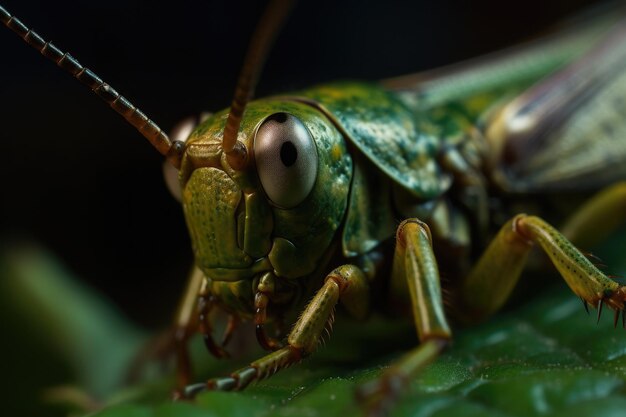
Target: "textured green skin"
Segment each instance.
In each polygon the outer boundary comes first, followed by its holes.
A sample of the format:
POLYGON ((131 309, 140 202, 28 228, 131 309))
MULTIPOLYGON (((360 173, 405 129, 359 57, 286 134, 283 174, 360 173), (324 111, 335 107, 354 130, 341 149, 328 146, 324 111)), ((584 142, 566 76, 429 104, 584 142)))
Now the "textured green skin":
POLYGON ((332 83, 278 97, 251 102, 246 109, 238 137, 248 150, 250 162, 244 171, 233 171, 220 151, 227 110, 217 113, 199 126, 188 140, 180 174, 184 208, 197 263, 211 282, 211 290, 225 309, 251 316, 258 275, 270 270, 280 279, 278 292, 288 293, 289 307, 296 301, 295 293, 307 293, 319 288, 319 278, 328 271, 327 262, 334 253, 336 241, 341 238, 342 255, 369 272, 365 255, 382 242, 393 237, 397 223, 407 217, 391 201, 399 196, 411 207, 410 217, 422 217, 419 209, 448 192, 453 177, 438 164, 437 157, 445 147, 461 143, 494 103, 523 91, 538 75, 519 76, 515 84, 495 83, 481 92, 424 109, 415 92, 393 93, 378 85, 352 82, 332 83), (272 204, 263 192, 254 162, 254 135, 265 118, 277 112, 287 112, 300 119, 314 138, 318 153, 319 168, 313 190, 302 203, 292 209, 283 209, 272 204), (245 210, 237 210, 237 205, 245 203, 245 210), (342 236, 336 233, 343 225, 342 236))
POLYGON ((253 304, 258 275, 272 270, 280 279, 278 292, 288 293, 285 310, 297 302, 296 293, 307 293, 318 288, 320 277, 328 272, 327 262, 333 253, 338 229, 343 226, 341 241, 344 256, 349 259, 364 255, 384 241, 393 237, 398 221, 402 219, 391 203, 392 188, 398 189, 416 204, 435 199, 447 191, 452 179, 438 164, 435 157, 446 143, 454 143, 495 97, 494 92, 473 102, 458 102, 453 105, 466 111, 448 113, 441 107, 419 115, 396 95, 375 84, 345 82, 325 85, 283 96, 251 102, 246 109, 238 138, 248 149, 250 162, 244 171, 232 171, 220 149, 228 110, 217 113, 200 125, 189 138, 180 173, 184 209, 197 264, 211 281, 210 289, 225 309, 247 317, 253 314, 253 304), (254 162, 253 147, 256 130, 265 118, 277 112, 287 112, 299 118, 311 133, 317 147, 319 164, 316 182, 310 195, 299 205, 291 209, 283 209, 272 204, 263 192, 254 162), (245 203, 245 221, 236 222, 237 206, 245 203), (445 120, 436 118, 438 114, 448 114, 445 120))
MULTIPOLYGON (((220 151, 227 110, 214 115, 198 127, 188 140, 180 175, 185 213, 197 264, 210 280, 210 290, 226 310, 248 317, 253 314, 254 295, 260 274, 271 270, 280 279, 278 292, 286 292, 288 301, 281 308, 282 313, 299 300, 295 295, 318 290, 321 276, 329 272, 327 261, 335 252, 335 242, 340 236, 344 257, 351 258, 364 255, 394 234, 399 217, 391 205, 390 188, 399 187, 415 201, 428 201, 446 193, 452 178, 442 170, 435 159, 441 144, 396 96, 377 85, 348 82, 326 85, 299 92, 294 95, 252 102, 247 106, 238 138, 248 149, 250 162, 244 171, 233 171, 220 151), (254 162, 254 135, 265 118, 277 112, 286 112, 300 118, 314 139, 318 153, 318 172, 313 190, 302 203, 291 209, 278 208, 264 195, 254 162), (246 204, 242 214, 236 208, 241 204, 246 204), (336 233, 343 224, 342 236, 336 233), (359 165, 353 169, 353 160, 359 165)), ((369 268, 361 263, 367 274, 369 268)))
POLYGON ((343 82, 319 86, 296 94, 312 99, 328 110, 354 146, 365 155, 386 175, 420 199, 429 199, 436 198, 449 188, 451 178, 442 171, 435 158, 440 149, 441 142, 422 127, 410 108, 400 101, 397 96, 375 85, 351 82, 343 82))
MULTIPOLYGON (((197 264, 211 280, 211 292, 220 300, 223 307, 243 315, 252 313, 253 297, 257 285, 253 278, 265 271, 272 271, 286 281, 310 275, 319 276, 318 269, 326 265, 326 261, 331 252, 333 239, 344 218, 352 175, 352 160, 348 153, 343 137, 324 115, 310 106, 300 103, 272 99, 255 101, 247 107, 239 138, 250 152, 251 163, 245 171, 232 171, 219 150, 227 112, 218 113, 201 125, 190 137, 181 172, 181 184, 183 188, 183 206, 191 236, 197 264), (286 112, 300 118, 315 140, 319 162, 316 182, 309 196, 299 205, 289 210, 272 205, 264 195, 254 163, 253 142, 257 127, 268 116, 277 112, 286 112), (234 219, 236 207, 242 195, 247 202, 255 202, 246 208, 245 242, 257 242, 254 258, 237 246, 237 227, 234 219)), ((284 284, 299 287, 307 287, 313 283, 299 282, 284 284)))

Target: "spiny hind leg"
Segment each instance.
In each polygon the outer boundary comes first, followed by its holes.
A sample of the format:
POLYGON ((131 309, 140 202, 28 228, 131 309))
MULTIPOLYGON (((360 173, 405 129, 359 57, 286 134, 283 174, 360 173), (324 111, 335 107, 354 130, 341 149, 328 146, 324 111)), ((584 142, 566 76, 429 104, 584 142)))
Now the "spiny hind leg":
POLYGON ((364 318, 369 308, 369 284, 365 275, 359 268, 353 265, 345 265, 336 269, 326 277, 324 284, 307 306, 295 324, 287 339, 287 345, 232 373, 228 376, 211 379, 204 383, 189 385, 183 394, 187 397, 193 397, 199 392, 207 390, 241 390, 254 381, 262 379, 297 362, 314 351, 320 343, 325 329, 329 332, 334 320, 334 310, 340 300, 349 313, 358 318, 364 318))
POLYGON ((403 222, 398 228, 392 275, 392 284, 395 291, 409 292, 415 326, 421 343, 385 371, 379 378, 360 387, 356 395, 371 405, 373 411, 378 414, 384 411, 405 388, 411 378, 417 374, 427 365, 437 358, 442 350, 448 345, 452 335, 444 313, 437 263, 432 249, 430 232, 427 225, 415 219, 410 219, 403 222))
POLYGON ((516 216, 504 225, 489 246, 464 282, 462 288, 462 298, 468 310, 465 317, 471 320, 479 320, 494 312, 504 304, 518 280, 530 250, 536 244, 546 253, 560 274, 574 293, 584 301, 586 308, 587 304, 597 307, 600 315, 603 303, 615 310, 616 323, 620 311, 624 311, 624 302, 626 298, 626 289, 603 273, 567 239, 554 228, 539 217, 521 214, 516 216))
POLYGON ((575 244, 579 247, 586 248, 591 248, 596 244, 601 242, 620 226, 626 222, 626 182, 619 182, 602 190, 591 198, 568 219, 562 228, 562 233, 575 244))

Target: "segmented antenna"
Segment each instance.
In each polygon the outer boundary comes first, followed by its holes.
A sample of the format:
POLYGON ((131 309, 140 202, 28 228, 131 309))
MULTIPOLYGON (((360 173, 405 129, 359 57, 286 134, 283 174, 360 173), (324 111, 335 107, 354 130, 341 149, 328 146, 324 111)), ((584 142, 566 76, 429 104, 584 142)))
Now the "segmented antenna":
POLYGON ((262 69, 270 48, 292 7, 294 1, 288 0, 272 0, 267 7, 256 28, 251 40, 237 84, 224 132, 222 147, 227 156, 228 162, 233 169, 242 170, 246 163, 246 150, 244 145, 236 140, 245 107, 252 98, 262 69))
POLYGON ((170 163, 179 169, 183 144, 177 142, 173 143, 157 124, 150 119, 140 110, 127 100, 90 70, 84 67, 68 53, 63 52, 51 43, 46 41, 39 35, 30 29, 0 6, 0 19, 6 26, 17 34, 27 43, 88 87, 130 123, 134 127, 163 155, 167 157, 170 163))

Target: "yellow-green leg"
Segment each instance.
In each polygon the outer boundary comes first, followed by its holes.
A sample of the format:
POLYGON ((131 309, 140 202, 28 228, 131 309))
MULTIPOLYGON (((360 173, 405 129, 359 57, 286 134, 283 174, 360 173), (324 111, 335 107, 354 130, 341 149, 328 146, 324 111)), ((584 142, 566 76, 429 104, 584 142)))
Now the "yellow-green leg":
POLYGON ((176 358, 177 384, 179 389, 187 385, 191 379, 191 368, 188 350, 188 340, 194 334, 197 329, 198 325, 197 315, 195 309, 201 287, 206 280, 203 273, 196 267, 194 267, 185 290, 184 295, 179 305, 176 313, 173 334, 173 340, 176 358))
POLYGON ((314 351, 320 343, 324 329, 332 325, 336 305, 340 301, 352 315, 358 318, 364 317, 368 311, 369 285, 364 273, 357 267, 352 265, 345 265, 336 269, 327 276, 322 287, 305 309, 293 328, 287 339, 287 345, 271 353, 243 368, 236 371, 225 377, 214 378, 204 383, 191 385, 186 388, 185 395, 190 398, 202 390, 239 390, 244 388, 252 382, 266 377, 297 362, 314 351))
POLYGON ((410 219, 403 222, 398 228, 392 275, 394 292, 409 292, 414 321, 421 344, 415 348, 386 370, 380 378, 359 388, 358 395, 372 405, 379 411, 386 408, 403 389, 410 379, 436 358, 451 340, 451 332, 444 313, 437 263, 432 249, 429 227, 416 219, 410 219))
POLYGON ((624 309, 624 301, 626 297, 626 290, 595 267, 574 245, 555 229, 539 217, 520 214, 505 224, 487 249, 463 284, 462 293, 463 300, 471 315, 471 319, 480 319, 496 311, 507 299, 518 280, 530 249, 536 244, 545 252, 573 292, 587 303, 598 308, 600 314, 603 303, 615 310, 617 319, 619 311, 624 309))
POLYGON ((202 272, 196 266, 191 273, 183 296, 177 310, 174 321, 168 330, 151 339, 137 355, 129 372, 129 378, 132 382, 137 379, 142 370, 148 362, 155 359, 164 362, 174 354, 176 360, 177 384, 178 389, 185 387, 191 380, 191 367, 187 348, 188 340, 198 330, 198 315, 195 310, 202 284, 205 280, 202 272))
POLYGON ((615 231, 618 227, 626 222, 626 182, 620 182, 601 191, 590 199, 567 220, 562 229, 562 233, 575 244, 579 247, 586 248, 590 248, 605 239, 611 232, 615 231))

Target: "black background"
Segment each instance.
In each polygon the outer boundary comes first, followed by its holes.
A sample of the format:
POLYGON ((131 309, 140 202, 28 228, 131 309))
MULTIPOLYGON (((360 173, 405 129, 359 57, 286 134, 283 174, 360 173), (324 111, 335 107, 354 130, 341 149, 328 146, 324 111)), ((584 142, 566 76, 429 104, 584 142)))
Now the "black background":
MULTIPOLYGON (((0 162, 1 169, 0 242, 7 247, 23 242, 36 242, 52 251, 68 268, 113 301, 134 320, 146 326, 162 326, 172 314, 192 259, 181 209, 169 195, 160 176, 162 159, 138 133, 79 83, 47 61, 7 29, 0 32, 0 162)), ((179 1, 164 5, 149 1, 126 1, 88 2, 16 0, 3 1, 4 8, 91 69, 142 109, 166 130, 186 116, 204 110, 218 110, 228 105, 249 38, 265 2, 226 1, 179 1)), ((505 2, 489 0, 466 2, 372 2, 354 1, 303 1, 298 4, 270 56, 260 82, 258 96, 340 78, 377 79, 409 73, 465 59, 540 35, 561 19, 592 2, 583 0, 505 2)))

